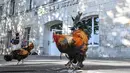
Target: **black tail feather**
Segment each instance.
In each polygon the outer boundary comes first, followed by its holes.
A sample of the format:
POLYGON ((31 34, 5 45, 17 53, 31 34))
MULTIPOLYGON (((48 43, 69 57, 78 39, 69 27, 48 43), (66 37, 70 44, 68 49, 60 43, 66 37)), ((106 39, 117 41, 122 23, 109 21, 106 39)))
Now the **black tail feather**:
POLYGON ((4 59, 7 61, 12 61, 12 55, 4 55, 4 59))

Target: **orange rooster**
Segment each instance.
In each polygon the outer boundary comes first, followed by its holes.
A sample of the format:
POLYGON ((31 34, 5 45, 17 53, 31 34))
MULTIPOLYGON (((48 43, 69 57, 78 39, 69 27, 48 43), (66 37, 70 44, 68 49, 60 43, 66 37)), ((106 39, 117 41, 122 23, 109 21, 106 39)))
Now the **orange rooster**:
POLYGON ((29 45, 24 48, 18 49, 19 50, 14 50, 8 55, 4 55, 4 59, 7 61, 11 61, 13 59, 19 60, 18 61, 17 65, 22 59, 22 63, 24 58, 25 59, 28 55, 29 55, 31 50, 34 48, 34 44, 32 43, 29 44, 29 45))
POLYGON ((78 62, 79 68, 84 66, 83 65, 82 63, 85 57, 85 56, 87 49, 88 40, 87 35, 84 33, 85 32, 80 29, 77 30, 75 30, 72 35, 72 36, 65 35, 55 34, 54 32, 53 36, 54 40, 56 43, 57 48, 58 48, 61 53, 66 53, 67 54, 70 61, 66 64, 66 66, 70 66, 71 64, 71 62, 76 63, 77 63, 78 60, 78 62))
MULTIPOLYGON (((83 65, 84 67, 83 62, 85 58, 88 44, 88 42, 90 34, 88 34, 82 25, 83 23, 78 20, 76 20, 80 18, 76 18, 74 19, 73 17, 74 23, 75 24, 73 28, 74 28, 74 29, 71 36, 69 35, 57 34, 53 33, 53 38, 59 51, 62 53, 66 53, 67 55, 67 59, 68 57, 69 61, 66 65, 65 63, 65 66, 70 67, 73 63, 77 64, 77 68, 79 68, 79 69, 83 67, 83 65)), ((75 17, 80 17, 79 15, 75 17)), ((80 15, 82 14, 81 12, 80 15)))

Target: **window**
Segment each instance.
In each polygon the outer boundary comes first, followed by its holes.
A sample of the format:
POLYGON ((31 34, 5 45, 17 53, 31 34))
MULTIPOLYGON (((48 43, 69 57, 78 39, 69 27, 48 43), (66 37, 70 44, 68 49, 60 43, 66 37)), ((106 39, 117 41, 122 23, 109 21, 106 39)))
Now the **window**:
POLYGON ((28 0, 26 1, 27 5, 27 11, 31 11, 33 7, 33 0, 28 0))
POLYGON ((29 43, 29 40, 31 27, 27 27, 26 29, 25 27, 25 31, 23 40, 26 41, 26 45, 30 44, 29 43))
POLYGON ((26 12, 28 12, 32 10, 33 6, 33 0, 26 0, 26 5, 25 3, 26 7, 26 12))
POLYGON ((32 0, 30 0, 29 9, 30 11, 32 8, 32 0))
POLYGON ((12 30, 11 30, 7 32, 7 44, 6 45, 8 49, 11 45, 10 40, 11 42, 12 36, 12 30))
MULTIPOLYGON (((50 31, 52 31, 52 29, 62 30, 62 23, 58 23, 60 24, 56 24, 52 26, 51 25, 50 31)), ((56 31, 57 34, 62 34, 62 31, 56 31)))
POLYGON ((10 5, 10 15, 14 15, 15 11, 15 0, 11 0, 10 5))
POLYGON ((91 36, 89 40, 89 45, 99 45, 99 17, 96 15, 92 16, 85 17, 84 16, 83 21, 85 21, 85 25, 91 29, 91 36))
POLYGON ((1 4, 0 6, 0 21, 1 21, 3 10, 3 6, 1 4))

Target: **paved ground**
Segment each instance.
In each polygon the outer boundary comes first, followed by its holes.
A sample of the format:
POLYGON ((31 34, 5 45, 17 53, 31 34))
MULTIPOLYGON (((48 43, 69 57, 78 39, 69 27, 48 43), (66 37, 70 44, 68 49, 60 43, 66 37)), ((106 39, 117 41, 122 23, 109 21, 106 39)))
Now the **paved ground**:
POLYGON ((17 62, 15 61, 9 62, 5 62, 1 57, 0 64, 0 73, 125 73, 130 73, 130 60, 128 60, 130 59, 117 61, 113 60, 102 60, 88 59, 84 62, 85 66, 83 69, 77 71, 73 71, 73 72, 72 71, 65 68, 64 64, 67 63, 67 60, 63 59, 63 60, 58 59, 60 58, 55 58, 51 59, 47 58, 47 59, 39 57, 35 57, 35 58, 30 57, 24 61, 24 64, 22 64, 16 65, 17 62))

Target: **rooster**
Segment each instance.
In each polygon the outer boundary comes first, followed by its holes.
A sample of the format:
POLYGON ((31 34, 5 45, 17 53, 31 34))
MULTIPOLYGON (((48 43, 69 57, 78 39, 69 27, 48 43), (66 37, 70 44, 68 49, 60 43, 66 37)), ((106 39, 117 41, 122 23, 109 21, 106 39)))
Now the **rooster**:
POLYGON ((34 48, 34 44, 32 43, 29 44, 29 45, 23 48, 17 50, 13 50, 9 55, 4 55, 4 59, 7 61, 12 61, 12 59, 14 59, 18 61, 17 65, 22 59, 22 62, 23 64, 23 60, 29 56, 27 55, 29 55, 31 50, 34 48))
MULTIPOLYGON (((70 35, 66 35, 53 33, 53 38, 59 51, 62 53, 66 53, 66 55, 69 60, 70 61, 66 64, 65 65, 65 66, 70 67, 72 64, 73 66, 73 63, 77 64, 77 68, 79 69, 83 67, 84 65, 83 66, 83 61, 84 61, 86 56, 86 52, 88 48, 87 49, 88 43, 88 41, 91 33, 87 34, 89 33, 85 30, 89 30, 87 29, 85 29, 83 25, 84 25, 83 22, 79 21, 76 20, 80 18, 76 18, 74 19, 73 17, 74 22, 75 26, 74 24, 72 31, 73 29, 71 36, 70 35)), ((80 17, 79 15, 75 17, 80 17)))

